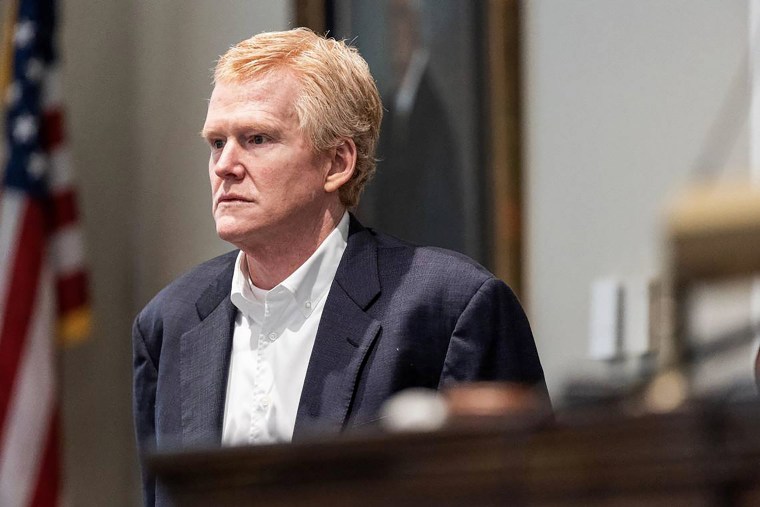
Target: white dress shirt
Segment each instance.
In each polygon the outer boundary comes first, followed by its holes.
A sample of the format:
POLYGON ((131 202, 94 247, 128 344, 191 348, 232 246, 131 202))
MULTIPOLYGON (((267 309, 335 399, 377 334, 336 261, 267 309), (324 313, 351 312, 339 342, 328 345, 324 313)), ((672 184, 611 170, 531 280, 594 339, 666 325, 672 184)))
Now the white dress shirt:
POLYGON ((307 260, 285 280, 268 291, 257 288, 250 282, 243 252, 238 255, 232 281, 231 300, 238 310, 235 322, 226 397, 222 437, 222 445, 239 445, 291 441, 301 392, 325 301, 347 243, 349 223, 349 214, 345 213, 338 225, 307 260))

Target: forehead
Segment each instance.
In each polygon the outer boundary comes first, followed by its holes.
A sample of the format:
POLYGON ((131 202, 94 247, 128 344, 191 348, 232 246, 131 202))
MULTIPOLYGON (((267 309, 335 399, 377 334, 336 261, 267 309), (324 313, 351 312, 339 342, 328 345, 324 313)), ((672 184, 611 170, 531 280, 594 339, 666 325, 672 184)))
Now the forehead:
POLYGON ((255 114, 274 116, 281 120, 297 117, 295 105, 300 93, 300 83, 290 72, 280 71, 275 71, 246 80, 234 81, 221 81, 216 83, 209 102, 207 121, 225 117, 255 114))

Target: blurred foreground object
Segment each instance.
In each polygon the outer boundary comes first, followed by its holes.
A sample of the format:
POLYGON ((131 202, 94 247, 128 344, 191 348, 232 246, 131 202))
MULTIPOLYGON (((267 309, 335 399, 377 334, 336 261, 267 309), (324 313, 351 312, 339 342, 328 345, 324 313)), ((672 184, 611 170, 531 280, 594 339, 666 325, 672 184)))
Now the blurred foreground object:
POLYGON ((430 431, 440 429, 446 424, 449 412, 447 404, 438 391, 421 388, 412 388, 403 391, 393 396, 384 403, 381 412, 381 424, 386 430, 399 432, 404 431, 430 431))
POLYGON ((700 359, 750 342, 755 338, 757 324, 753 322, 723 336, 714 338, 700 353, 689 336, 688 294, 695 284, 711 280, 753 276, 760 272, 760 188, 748 181, 704 182, 682 191, 672 202, 668 211, 667 226, 674 325, 670 340, 666 340, 660 363, 659 373, 649 386, 646 398, 653 407, 664 410, 674 409, 689 398, 691 392, 693 366, 700 359))
POLYGON ((443 394, 448 403, 450 417, 454 422, 475 421, 480 418, 494 418, 516 416, 531 416, 544 417, 551 416, 552 409, 548 396, 543 389, 512 382, 477 382, 457 384, 444 389, 443 394))
POLYGON ((393 396, 383 405, 381 424, 384 429, 393 432, 416 431, 430 431, 442 429, 448 426, 473 426, 504 423, 505 427, 527 426, 550 419, 552 415, 551 403, 544 389, 511 382, 472 382, 451 385, 440 392, 429 389, 415 388, 405 390, 393 396))
POLYGON ((689 188, 674 200, 669 213, 667 226, 671 256, 673 278, 676 284, 719 277, 749 276, 760 272, 760 188, 746 181, 720 184, 703 184, 689 188))

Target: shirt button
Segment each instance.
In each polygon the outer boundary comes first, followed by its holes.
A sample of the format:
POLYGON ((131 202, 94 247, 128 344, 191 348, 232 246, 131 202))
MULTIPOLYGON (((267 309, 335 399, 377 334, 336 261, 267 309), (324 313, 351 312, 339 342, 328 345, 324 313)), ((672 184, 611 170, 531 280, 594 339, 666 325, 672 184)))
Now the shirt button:
POLYGON ((277 334, 274 332, 273 332, 269 334, 268 337, 270 341, 275 341, 277 338, 277 334))
POLYGON ((310 309, 312 306, 312 305, 311 301, 306 301, 304 305, 306 309, 310 309))
POLYGON ((271 401, 270 397, 266 395, 260 398, 260 406, 261 404, 262 408, 266 408, 270 405, 271 401))

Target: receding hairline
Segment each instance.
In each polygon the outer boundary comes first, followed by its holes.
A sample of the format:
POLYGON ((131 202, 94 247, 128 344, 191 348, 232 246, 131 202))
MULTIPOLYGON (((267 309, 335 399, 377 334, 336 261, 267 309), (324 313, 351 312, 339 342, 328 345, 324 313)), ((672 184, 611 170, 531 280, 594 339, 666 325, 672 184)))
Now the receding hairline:
POLYGON ((246 71, 248 72, 224 73, 221 75, 215 71, 212 77, 212 85, 215 86, 220 83, 229 84, 244 84, 250 82, 266 79, 274 75, 283 74, 288 74, 301 83, 298 67, 291 62, 285 61, 281 61, 262 68, 246 71))
MULTIPOLYGON (((215 92, 219 86, 225 86, 238 87, 245 91, 248 85, 264 81, 279 80, 289 78, 294 87, 295 99, 289 103, 287 114, 292 116, 299 124, 298 128, 302 130, 301 120, 296 103, 304 92, 302 83, 298 78, 294 70, 286 68, 282 69, 268 69, 264 72, 258 73, 256 75, 237 78, 233 77, 215 82, 208 102, 210 108, 215 92)), ((264 119, 260 122, 270 129, 282 131, 285 127, 282 120, 278 118, 264 119)), ((241 91, 239 97, 245 100, 257 100, 260 98, 255 96, 265 92, 256 93, 252 90, 248 92, 241 91)), ((207 128, 205 123, 200 133, 201 137, 206 138, 209 134, 217 131, 213 128, 207 128)))

